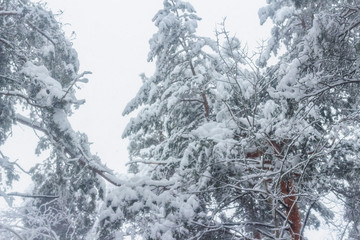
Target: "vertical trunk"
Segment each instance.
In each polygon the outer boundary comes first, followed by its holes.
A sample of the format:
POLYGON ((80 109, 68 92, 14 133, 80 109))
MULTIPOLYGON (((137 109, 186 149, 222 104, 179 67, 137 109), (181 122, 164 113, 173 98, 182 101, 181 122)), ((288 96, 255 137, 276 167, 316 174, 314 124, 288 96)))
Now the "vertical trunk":
POLYGON ((293 181, 291 178, 288 182, 284 180, 281 181, 281 191, 284 197, 283 198, 284 202, 286 206, 286 212, 288 216, 288 220, 292 221, 291 222, 290 233, 292 236, 293 240, 299 240, 300 238, 301 226, 301 218, 300 214, 296 200, 295 191, 293 185, 293 181))
POLYGON ((202 93, 203 102, 205 111, 205 117, 209 117, 209 107, 206 95, 204 94, 206 93, 202 93))
MULTIPOLYGON (((298 206, 297 201, 295 190, 293 186, 293 180, 291 179, 288 181, 282 180, 280 186, 283 197, 284 203, 286 206, 286 214, 288 215, 288 219, 291 223, 290 232, 293 240, 300 240, 301 232, 301 217, 298 206)), ((273 149, 275 157, 282 158, 283 154, 282 150, 285 142, 278 143, 272 140, 269 140, 269 144, 273 149)), ((255 159, 263 156, 266 151, 262 149, 258 149, 252 152, 246 153, 246 158, 255 159)), ((272 171, 271 161, 263 161, 261 169, 266 170, 272 171), (265 163, 271 166, 264 166, 265 163)), ((261 235, 258 231, 254 230, 253 235, 255 239, 261 239, 261 235)), ((279 225, 276 216, 276 211, 273 212, 274 222, 276 227, 279 225)), ((254 206, 252 201, 250 208, 250 212, 254 215, 254 206)), ((271 198, 269 198, 269 204, 272 209, 276 206, 272 206, 271 198)), ((269 193, 266 180, 265 180, 265 188, 269 193)), ((276 237, 279 237, 279 231, 275 230, 276 237)))

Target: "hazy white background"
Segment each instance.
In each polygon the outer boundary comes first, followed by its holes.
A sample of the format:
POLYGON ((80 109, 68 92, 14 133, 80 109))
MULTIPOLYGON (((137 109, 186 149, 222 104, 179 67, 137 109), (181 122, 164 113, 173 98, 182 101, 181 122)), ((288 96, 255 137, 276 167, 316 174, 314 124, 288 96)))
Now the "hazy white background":
MULTIPOLYGON (((77 96, 86 99, 86 104, 80 107, 71 118, 71 122, 74 129, 86 133, 92 143, 92 152, 98 154, 108 166, 120 173, 126 173, 125 164, 128 160, 127 146, 128 142, 120 137, 129 119, 122 116, 122 112, 127 103, 135 96, 141 84, 139 74, 144 73, 150 76, 154 68, 153 64, 146 61, 149 48, 148 41, 156 30, 151 20, 156 12, 162 8, 163 0, 104 0, 100 1, 90 0, 48 0, 48 7, 55 13, 64 11, 59 20, 64 23, 68 23, 65 27, 66 32, 69 37, 72 31, 76 31, 76 37, 73 41, 74 47, 78 52, 80 61, 81 71, 92 71, 93 73, 89 78, 89 83, 83 85, 77 96)), ((257 14, 258 9, 265 4, 265 0, 194 0, 190 1, 197 11, 198 16, 203 19, 199 24, 198 34, 213 38, 216 25, 226 17, 227 28, 241 40, 252 48, 256 47, 258 41, 268 39, 271 25, 260 26, 257 14)), ((36 136, 30 128, 18 126, 13 129, 13 137, 5 144, 4 153, 12 159, 16 159, 27 170, 36 162, 47 156, 35 157, 34 152, 37 140, 36 136)), ((334 239, 324 230, 320 232, 309 232, 308 236, 312 239, 334 239)), ((25 177, 17 187, 23 188, 30 180, 25 177)))

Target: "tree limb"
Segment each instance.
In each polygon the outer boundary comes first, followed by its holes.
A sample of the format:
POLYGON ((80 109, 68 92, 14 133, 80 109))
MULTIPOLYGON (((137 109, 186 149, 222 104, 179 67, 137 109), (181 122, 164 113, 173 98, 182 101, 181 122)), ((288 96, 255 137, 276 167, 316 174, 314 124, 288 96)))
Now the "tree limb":
POLYGON ((0 16, 11 16, 20 15, 21 13, 17 11, 0 11, 0 16))
POLYGON ((35 103, 34 104, 34 100, 29 97, 25 95, 20 92, 14 91, 0 91, 0 95, 9 96, 18 97, 24 99, 29 105, 40 108, 44 108, 45 106, 35 103))
POLYGON ((59 196, 45 195, 34 195, 21 193, 15 192, 11 192, 13 193, 7 193, 8 196, 20 197, 27 198, 41 198, 54 199, 59 198, 59 196))

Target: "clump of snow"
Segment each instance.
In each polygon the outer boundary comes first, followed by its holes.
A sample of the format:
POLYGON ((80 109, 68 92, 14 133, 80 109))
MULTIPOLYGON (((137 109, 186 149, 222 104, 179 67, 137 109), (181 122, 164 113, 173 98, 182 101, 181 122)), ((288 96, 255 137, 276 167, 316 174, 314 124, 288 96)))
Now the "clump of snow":
POLYGON ((267 6, 260 8, 258 11, 258 15, 260 20, 260 24, 263 25, 266 21, 269 16, 270 11, 270 7, 268 6, 267 6))
POLYGON ((54 110, 53 119, 54 123, 58 125, 59 129, 64 132, 72 133, 73 132, 71 126, 70 122, 68 120, 67 115, 63 109, 56 109, 54 110))
POLYGON ((178 103, 178 99, 176 97, 172 96, 168 99, 167 108, 168 109, 170 109, 178 103))
POLYGON ((66 97, 65 100, 74 100, 71 95, 65 96, 66 92, 62 89, 62 85, 56 80, 50 76, 50 73, 46 67, 42 65, 38 66, 29 61, 25 63, 20 73, 25 75, 31 79, 31 84, 42 87, 39 91, 36 96, 37 101, 41 104, 45 106, 52 106, 54 98, 59 99, 66 97))
POLYGON ((202 125, 198 128, 192 131, 191 134, 200 138, 206 138, 214 140, 215 142, 219 142, 226 139, 231 138, 233 134, 233 131, 229 129, 222 123, 213 122, 209 122, 202 125))
POLYGON ((283 7, 277 11, 274 17, 274 22, 277 24, 281 24, 283 21, 294 13, 295 9, 293 6, 285 6, 283 7))
POLYGON ((264 113, 265 118, 270 119, 272 118, 272 116, 277 108, 278 108, 278 105, 272 100, 268 100, 264 105, 263 113, 264 113))
POLYGON ((44 66, 43 65, 39 66, 34 65, 32 62, 29 61, 25 63, 23 68, 20 73, 22 73, 29 77, 40 81, 49 86, 53 86, 61 89, 62 87, 60 83, 54 79, 50 77, 50 74, 47 68, 44 66))
POLYGON ((196 29, 198 26, 197 22, 194 20, 189 20, 184 23, 186 24, 184 24, 186 28, 189 32, 190 33, 195 33, 196 31, 196 29))
POLYGON ((176 7, 177 7, 183 10, 183 12, 186 10, 191 13, 194 12, 195 12, 195 10, 193 6, 188 2, 181 1, 177 0, 176 7))
POLYGON ((41 54, 46 57, 49 57, 55 53, 55 49, 53 45, 51 44, 49 45, 43 46, 41 49, 41 54))

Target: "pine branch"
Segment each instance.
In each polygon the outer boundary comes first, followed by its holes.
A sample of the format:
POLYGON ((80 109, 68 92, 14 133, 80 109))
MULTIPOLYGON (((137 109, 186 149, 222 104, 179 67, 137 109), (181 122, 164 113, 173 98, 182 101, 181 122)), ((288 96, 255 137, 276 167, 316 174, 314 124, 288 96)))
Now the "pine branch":
MULTIPOLYGON (((82 153, 82 156, 80 156, 79 161, 82 165, 86 165, 89 169, 93 171, 102 177, 110 183, 116 186, 120 186, 123 184, 113 176, 107 175, 110 173, 106 173, 103 168, 101 169, 90 161, 82 153)), ((16 120, 20 123, 24 125, 42 132, 47 135, 50 136, 50 134, 41 124, 19 114, 16 115, 16 120)), ((75 159, 77 156, 72 151, 65 147, 65 149, 66 153, 70 155, 70 157, 75 159)))

